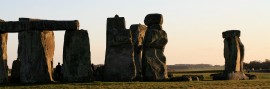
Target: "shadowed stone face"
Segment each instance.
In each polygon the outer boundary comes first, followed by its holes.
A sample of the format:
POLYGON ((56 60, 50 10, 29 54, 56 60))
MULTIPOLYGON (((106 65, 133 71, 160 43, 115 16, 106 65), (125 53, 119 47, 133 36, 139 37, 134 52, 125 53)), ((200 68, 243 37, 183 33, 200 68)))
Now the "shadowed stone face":
POLYGON ((146 31, 143 43, 142 65, 142 69, 144 80, 149 81, 154 81, 163 80, 167 78, 168 78, 167 75, 166 58, 163 52, 164 52, 165 45, 166 45, 168 41, 167 37, 167 33, 163 30, 161 25, 163 21, 162 15, 160 14, 150 14, 145 17, 145 23, 148 27, 146 31))
MULTIPOLYGON (((0 32, 0 83, 6 83, 8 80, 8 73, 7 58, 7 38, 8 34, 6 33, 0 32)), ((1 24, 1 20, 0 22, 1 24)))
POLYGON ((224 40, 224 49, 225 65, 225 74, 230 74, 228 75, 229 79, 240 79, 245 77, 246 76, 241 76, 243 71, 243 67, 244 53, 244 46, 240 40, 240 31, 238 30, 230 30, 222 33, 224 40))
POLYGON ((11 77, 11 82, 16 83, 20 82, 20 74, 21 62, 18 58, 17 60, 14 60, 12 64, 11 77))
POLYGON ((105 60, 104 79, 102 80, 107 81, 130 81, 134 78, 136 73, 135 69, 135 65, 133 57, 134 56, 133 49, 132 38, 131 31, 127 29, 125 29, 125 22, 124 17, 120 17, 116 15, 114 18, 108 18, 107 21, 107 38, 106 53, 105 60))
POLYGON ((52 31, 42 31, 44 32, 38 31, 22 31, 24 32, 19 32, 19 37, 18 58, 21 62, 20 75, 21 82, 26 83, 46 82, 48 82, 53 81, 52 76, 52 67, 51 65, 54 52, 54 36, 52 31))
POLYGON ((145 25, 137 24, 132 25, 130 27, 131 32, 132 30, 132 40, 134 48, 134 59, 136 67, 136 80, 141 80, 142 78, 142 63, 141 65, 142 61, 141 62, 142 58, 142 48, 143 40, 145 35, 146 29, 147 29, 145 25))
POLYGON ((63 61, 64 75, 63 77, 64 81, 69 82, 85 82, 92 81, 93 79, 93 71, 91 67, 91 59, 90 46, 88 34, 87 30, 79 30, 75 31, 66 31, 65 36, 63 54, 63 61))

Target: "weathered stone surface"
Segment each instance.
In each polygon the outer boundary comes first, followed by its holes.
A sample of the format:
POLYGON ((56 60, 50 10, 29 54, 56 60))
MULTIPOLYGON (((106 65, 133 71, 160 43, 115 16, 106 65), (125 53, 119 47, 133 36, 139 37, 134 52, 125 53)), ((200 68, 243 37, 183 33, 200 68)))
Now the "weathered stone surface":
POLYGON ((106 26, 107 30, 110 29, 126 29, 126 27, 125 18, 123 17, 119 17, 118 15, 114 15, 116 16, 112 18, 107 18, 107 28, 106 26))
POLYGON ((163 24, 163 16, 160 14, 149 14, 145 17, 144 22, 147 26, 156 25, 154 24, 161 25, 163 24))
POLYGON ((43 31, 41 34, 42 45, 44 49, 46 62, 47 63, 48 71, 50 76, 50 80, 53 80, 52 76, 53 68, 53 59, 54 55, 55 43, 54 38, 55 40, 54 36, 54 32, 52 31, 43 31))
POLYGON ((136 76, 135 80, 141 80, 142 78, 142 63, 141 65, 142 61, 141 63, 142 57, 142 45, 143 47, 142 43, 145 35, 146 29, 147 29, 145 25, 137 24, 133 24, 135 25, 131 25, 130 28, 130 29, 132 33, 132 40, 134 48, 134 59, 136 67, 136 76))
POLYGON ((240 40, 240 31, 238 30, 230 30, 222 33, 224 40, 224 50, 225 64, 225 68, 224 75, 227 76, 227 79, 234 80, 239 80, 244 78, 245 76, 246 75, 242 74, 243 70, 244 50, 244 46, 240 40), (237 79, 238 78, 240 79, 237 79))
POLYGON ((78 30, 79 28, 79 22, 78 20, 70 21, 62 21, 46 20, 42 20, 26 18, 21 18, 20 21, 14 21, 4 22, 0 22, 0 31, 5 32, 19 32, 23 31, 38 30, 42 31, 43 30, 78 30))
POLYGON ((76 31, 66 31, 65 34, 64 42, 63 57, 63 63, 64 73, 63 77, 64 81, 69 82, 83 82, 92 81, 93 79, 93 72, 91 66, 91 59, 90 46, 88 34, 87 30, 78 30, 76 31))
MULTIPOLYGON (((158 18, 155 17, 156 15, 151 15, 151 14, 146 16, 147 21, 144 21, 146 22, 144 23, 148 25, 148 27, 146 31, 143 43, 143 47, 142 62, 142 69, 144 80, 149 81, 153 81, 164 80, 168 78, 167 74, 166 59, 166 58, 163 52, 164 52, 165 45, 166 45, 168 41, 167 37, 167 33, 163 30, 162 31, 162 26, 159 24, 158 23, 151 25, 147 22, 148 21, 152 23, 151 18, 152 18, 154 23, 158 18), (152 17, 150 16, 154 16, 152 17)), ((157 16, 162 17, 162 16, 163 15, 159 16, 160 14, 157 16)))
POLYGON ((20 70, 21 62, 18 58, 17 60, 14 60, 12 64, 11 77, 11 82, 15 83, 20 82, 20 70))
POLYGON ((7 58, 7 38, 8 34, 6 33, 0 32, 0 83, 6 83, 8 80, 8 73, 7 58))
POLYGON ((229 73, 227 76, 228 80, 246 80, 249 78, 242 72, 231 72, 233 73, 229 73))
POLYGON ((124 17, 118 17, 117 15, 113 18, 108 18, 107 21, 107 38, 106 53, 105 62, 104 77, 104 81, 130 81, 134 78, 136 74, 136 70, 134 61, 133 57, 134 57, 132 40, 131 31, 127 29, 125 29, 125 22, 124 17))
POLYGON ((24 32, 19 32, 19 37, 18 58, 21 62, 20 74, 20 78, 21 82, 26 83, 46 82, 48 82, 53 81, 52 76, 52 63, 54 51, 54 35, 52 31, 42 31, 44 32, 38 31, 22 31, 24 32))

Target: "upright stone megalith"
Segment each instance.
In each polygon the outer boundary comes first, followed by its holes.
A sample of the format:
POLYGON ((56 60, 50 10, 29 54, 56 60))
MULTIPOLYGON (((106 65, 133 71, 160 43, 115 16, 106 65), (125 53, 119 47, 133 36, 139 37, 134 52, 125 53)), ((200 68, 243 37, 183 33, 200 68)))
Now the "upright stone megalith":
MULTIPOLYGON (((8 34, 4 32, 0 32, 0 83, 6 83, 8 80, 8 73, 7 58, 7 38, 8 34)), ((0 19, 0 23, 3 22, 4 22, 4 21, 0 19)))
POLYGON ((21 62, 20 73, 20 78, 21 82, 26 83, 27 83, 48 82, 53 81, 52 76, 52 64, 54 53, 54 45, 55 47, 54 40, 54 35, 53 31, 21 31, 23 32, 19 32, 19 37, 18 35, 19 41, 18 54, 18 58, 21 62))
POLYGON ((134 48, 134 59, 136 67, 136 78, 134 79, 138 80, 141 80, 142 78, 142 54, 143 42, 142 44, 145 35, 146 29, 147 29, 145 25, 138 24, 134 24, 130 26, 130 29, 132 33, 132 40, 134 48))
POLYGON ((244 51, 244 46, 240 40, 240 31, 238 30, 230 30, 222 33, 224 40, 224 52, 225 64, 225 68, 224 75, 225 79, 234 80, 239 80, 246 79, 246 77, 244 73, 243 74, 243 69, 244 51))
POLYGON ((87 30, 76 30, 74 31, 66 31, 65 34, 64 42, 63 57, 63 63, 64 73, 63 77, 64 81, 69 82, 85 82, 92 81, 93 77, 93 72, 91 66, 91 58, 90 47, 89 38, 87 30))
POLYGON ((167 74, 166 59, 166 58, 163 52, 164 52, 165 45, 166 45, 168 41, 167 37, 167 33, 162 29, 163 17, 161 14, 148 14, 145 18, 144 23, 148 26, 146 31, 143 43, 142 63, 142 69, 143 77, 145 81, 158 81, 163 80, 168 78, 167 74))
POLYGON ((130 30, 125 28, 125 21, 124 17, 120 17, 117 15, 113 18, 108 18, 107 21, 107 40, 106 47, 105 66, 103 77, 105 82, 106 81, 130 81, 134 78, 136 74, 136 70, 134 61, 133 56, 134 58, 134 53, 133 48, 131 31, 130 30))

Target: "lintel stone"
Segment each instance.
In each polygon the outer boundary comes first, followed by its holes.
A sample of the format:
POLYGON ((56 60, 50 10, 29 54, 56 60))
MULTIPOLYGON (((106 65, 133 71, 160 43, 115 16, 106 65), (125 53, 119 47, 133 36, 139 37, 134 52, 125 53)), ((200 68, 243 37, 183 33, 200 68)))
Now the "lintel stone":
POLYGON ((79 30, 79 21, 77 20, 64 21, 48 20, 31 19, 29 18, 20 18, 19 21, 10 21, 4 22, 0 21, 0 31, 3 32, 17 32, 33 30, 79 30))

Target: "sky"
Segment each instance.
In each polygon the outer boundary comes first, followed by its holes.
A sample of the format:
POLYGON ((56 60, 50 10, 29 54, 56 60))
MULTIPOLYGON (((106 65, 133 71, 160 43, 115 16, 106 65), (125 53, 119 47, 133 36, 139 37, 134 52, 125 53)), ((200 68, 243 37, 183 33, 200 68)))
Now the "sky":
MULTIPOLYGON (((224 45, 223 43, 222 32, 228 30, 241 30, 241 34, 240 38, 245 47, 245 57, 244 62, 249 62, 253 60, 258 60, 263 61, 266 59, 270 59, 270 0, 2 0, 0 3, 0 19, 7 21, 18 21, 18 18, 23 17, 44 19, 53 20, 79 20, 80 24, 80 29, 88 30, 90 40, 91 54, 91 62, 95 64, 103 64, 105 59, 106 39, 106 19, 109 17, 113 17, 116 13, 121 17, 125 17, 126 23, 126 28, 129 28, 131 24, 137 24, 139 23, 144 24, 144 18, 147 14, 154 13, 158 13, 162 14, 164 18, 163 29, 167 32, 168 38, 168 44, 166 45, 164 53, 167 59, 167 64, 171 65, 176 64, 201 64, 224 65, 224 60, 223 51, 224 45)), ((8 65, 10 69, 11 67, 13 60, 17 59, 18 37, 18 33, 8 33, 8 65)), ((55 31, 55 46, 54 67, 59 62, 62 64, 63 57, 62 56, 63 51, 64 31, 55 31)))

